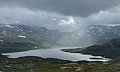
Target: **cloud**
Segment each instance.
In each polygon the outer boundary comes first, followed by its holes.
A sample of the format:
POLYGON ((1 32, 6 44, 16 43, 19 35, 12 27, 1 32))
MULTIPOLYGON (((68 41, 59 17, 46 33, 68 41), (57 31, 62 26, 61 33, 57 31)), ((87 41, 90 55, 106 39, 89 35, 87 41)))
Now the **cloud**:
POLYGON ((31 10, 26 8, 18 7, 12 7, 14 8, 8 7, 0 7, 0 23, 3 24, 19 24, 30 25, 40 27, 45 27, 49 29, 56 29, 64 31, 70 31, 75 29, 75 27, 74 27, 76 23, 73 17, 64 16, 59 14, 51 13, 50 13, 43 11, 31 10))
MULTIPOLYGON (((68 38, 68 36, 63 37, 63 40, 67 41, 68 39, 68 42, 73 41, 74 38, 74 42, 79 43, 81 43, 77 41, 79 40, 84 43, 89 42, 86 44, 91 44, 92 42, 91 38, 89 36, 87 40, 86 38, 88 37, 86 37, 87 35, 85 31, 86 31, 85 28, 82 27, 84 26, 100 24, 108 25, 112 25, 112 26, 120 24, 120 11, 119 6, 115 6, 111 8, 109 8, 106 10, 98 10, 98 12, 96 11, 92 12, 87 11, 89 15, 89 17, 87 14, 87 17, 81 17, 82 12, 78 15, 81 15, 79 16, 76 17, 75 15, 71 16, 66 16, 62 14, 65 14, 60 11, 58 12, 53 10, 53 12, 49 12, 49 10, 45 10, 37 8, 34 9, 34 6, 33 8, 22 6, 9 7, 5 5, 6 6, 1 6, 0 9, 0 23, 5 24, 20 24, 31 25, 39 27, 45 27, 49 29, 57 29, 61 31, 65 31, 69 32, 73 31, 74 32, 70 35, 72 36, 68 38), (61 14, 58 13, 61 12, 61 14), (87 41, 84 41, 85 40, 87 41)), ((76 14, 74 11, 73 14, 76 14)), ((71 13, 70 15, 72 15, 71 13)), ((61 38, 60 40, 62 40, 61 38)))
POLYGON ((82 22, 83 22, 83 24, 89 25, 94 24, 94 25, 98 24, 102 25, 103 23, 103 25, 108 24, 120 24, 120 19, 119 21, 120 17, 120 12, 116 11, 118 12, 104 11, 100 11, 99 13, 92 15, 86 18, 84 18, 82 22))
POLYGON ((73 17, 68 17, 70 18, 66 21, 67 20, 61 20, 59 21, 60 25, 64 26, 67 25, 75 25, 76 23, 73 17))
POLYGON ((115 7, 115 9, 111 10, 112 9, 105 11, 99 11, 98 13, 90 15, 91 16, 86 17, 82 17, 70 16, 65 16, 60 14, 45 12, 47 11, 33 10, 27 8, 19 7, 0 7, 0 23, 5 24, 20 24, 31 25, 39 27, 45 27, 49 29, 57 29, 63 31, 73 31, 77 30, 82 26, 88 25, 99 24, 120 24, 120 13, 119 9, 116 9, 120 7, 115 7), (116 11, 113 11, 114 10, 116 11))
POLYGON ((50 12, 59 13, 64 15, 73 16, 84 16, 82 17, 88 16, 95 13, 99 12, 101 10, 105 10, 109 8, 113 7, 120 4, 120 0, 0 0, 0 5, 3 6, 7 6, 11 7, 9 6, 18 7, 16 6, 20 7, 32 9, 37 10, 50 12))

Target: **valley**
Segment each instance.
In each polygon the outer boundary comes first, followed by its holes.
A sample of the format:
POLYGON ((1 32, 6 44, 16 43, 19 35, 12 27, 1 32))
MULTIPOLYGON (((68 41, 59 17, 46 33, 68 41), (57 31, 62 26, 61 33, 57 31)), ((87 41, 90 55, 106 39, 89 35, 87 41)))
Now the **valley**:
POLYGON ((49 30, 43 27, 38 28, 38 27, 29 26, 23 25, 15 25, 9 24, 5 25, 1 24, 0 27, 0 53, 3 55, 0 55, 0 71, 3 72, 67 72, 65 71, 74 72, 118 72, 120 71, 119 64, 119 50, 120 52, 119 47, 120 40, 119 38, 120 36, 118 31, 116 36, 116 27, 119 31, 120 26, 113 27, 109 26, 99 25, 93 25, 86 27, 85 35, 84 33, 84 38, 78 38, 81 37, 81 36, 79 32, 62 32, 55 30, 49 30), (91 38, 93 44, 89 43, 88 44, 89 38, 91 38), (76 38, 77 36, 77 40, 78 41, 74 40, 74 34, 76 38), (87 45, 89 47, 83 47, 87 45), (83 48, 78 48, 81 46, 83 48), (74 46, 78 46, 79 47, 74 47, 74 46), (112 30, 113 32, 109 31, 112 30), (108 35, 111 34, 112 32, 112 35, 108 35))
POLYGON ((120 0, 0 0, 0 72, 120 72, 120 0))
POLYGON ((80 32, 75 31, 71 32, 61 32, 57 30, 49 30, 43 27, 37 27, 25 25, 19 24, 0 24, 0 44, 1 48, 0 53, 15 52, 30 50, 35 49, 42 49, 56 47, 78 46, 79 47, 90 46, 90 45, 106 43, 106 42, 111 40, 115 38, 119 38, 120 36, 119 32, 120 28, 120 26, 113 26, 97 25, 92 25, 84 27, 85 29, 84 34, 80 34, 81 30, 80 32))

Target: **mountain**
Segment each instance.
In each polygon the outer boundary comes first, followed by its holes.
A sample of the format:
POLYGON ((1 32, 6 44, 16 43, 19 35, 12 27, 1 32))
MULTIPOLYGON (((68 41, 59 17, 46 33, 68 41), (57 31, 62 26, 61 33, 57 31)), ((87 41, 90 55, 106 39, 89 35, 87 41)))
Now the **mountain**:
POLYGON ((55 31, 55 30, 52 31, 47 29, 43 27, 36 27, 24 25, 6 24, 0 24, 0 53, 9 52, 13 52, 27 50, 42 48, 49 48, 55 46, 56 44, 55 40, 57 40, 57 39, 60 35, 59 31, 55 31))
POLYGON ((63 44, 68 44, 68 46, 78 46, 83 47, 92 45, 97 44, 102 44, 107 42, 111 40, 116 38, 120 38, 120 25, 90 25, 86 26, 82 26, 78 29, 72 32, 67 32, 64 34, 63 35, 60 39, 60 41, 61 39, 63 44))
POLYGON ((68 46, 79 46, 84 47, 82 46, 87 46, 95 44, 99 44, 104 43, 115 38, 119 38, 120 36, 120 27, 119 25, 117 26, 98 25, 92 25, 86 26, 84 27, 84 31, 80 31, 79 29, 75 31, 71 32, 62 32, 58 30, 50 30, 46 28, 42 27, 37 27, 25 25, 19 24, 0 24, 0 44, 1 48, 0 53, 3 52, 8 52, 28 50, 39 48, 50 48, 54 46, 61 46, 59 47, 68 46))
POLYGON ((113 58, 111 59, 115 58, 120 57, 120 38, 116 39, 114 39, 104 44, 98 45, 89 46, 89 47, 81 49, 82 48, 74 49, 66 49, 62 51, 70 52, 79 53, 80 53, 92 55, 98 56, 102 56, 108 58, 113 58))
POLYGON ((104 43, 113 39, 118 38, 120 37, 120 25, 90 25, 86 27, 86 32, 88 37, 89 36, 92 40, 94 44, 103 43, 104 43))

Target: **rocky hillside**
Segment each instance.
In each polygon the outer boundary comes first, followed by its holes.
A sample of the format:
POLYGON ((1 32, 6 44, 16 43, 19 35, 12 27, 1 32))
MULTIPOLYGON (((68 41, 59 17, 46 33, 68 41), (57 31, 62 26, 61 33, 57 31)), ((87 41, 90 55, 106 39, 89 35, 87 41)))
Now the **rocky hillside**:
POLYGON ((8 58, 0 58, 0 71, 3 72, 32 72, 30 71, 35 72, 118 72, 120 71, 120 67, 118 65, 110 63, 98 62, 89 62, 85 61, 87 62, 84 61, 74 62, 66 60, 62 60, 49 58, 44 59, 46 58, 34 57, 22 57, 18 58, 14 58, 16 59, 8 58))
POLYGON ((22 25, 6 24, 0 24, 0 53, 7 52, 13 52, 27 50, 41 48, 49 48, 56 45, 55 43, 55 39, 58 40, 56 39, 60 36, 58 32, 56 31, 51 31, 45 28, 41 27, 37 27, 22 25))
POLYGON ((93 44, 99 44, 104 43, 115 38, 119 38, 120 36, 120 26, 113 26, 97 25, 92 25, 84 27, 84 32, 77 30, 78 31, 68 32, 61 32, 57 30, 50 30, 46 28, 42 27, 35 27, 26 25, 18 24, 0 24, 0 44, 1 48, 0 52, 7 52, 20 51, 33 49, 40 48, 50 48, 54 46, 87 46, 93 44), (82 34, 83 33, 85 34, 82 34))
POLYGON ((90 37, 94 43, 95 44, 102 43, 106 43, 106 42, 116 38, 120 38, 120 25, 89 25, 91 26, 87 26, 86 29, 87 36, 91 36, 90 37))

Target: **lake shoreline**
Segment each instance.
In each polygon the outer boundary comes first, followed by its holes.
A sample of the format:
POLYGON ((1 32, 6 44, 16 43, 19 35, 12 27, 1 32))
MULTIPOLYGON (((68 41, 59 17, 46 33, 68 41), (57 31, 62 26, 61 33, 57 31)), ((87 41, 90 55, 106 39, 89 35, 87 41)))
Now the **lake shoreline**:
POLYGON ((109 61, 107 59, 103 60, 98 59, 100 60, 94 60, 89 58, 99 57, 101 56, 96 56, 88 55, 77 53, 70 53, 62 51, 60 50, 63 49, 68 49, 77 48, 81 48, 79 47, 60 47, 62 48, 57 48, 43 49, 32 50, 19 52, 9 53, 1 53, 4 55, 8 55, 10 59, 11 58, 16 58, 28 56, 36 56, 44 58, 52 58, 64 60, 77 61, 109 61))

